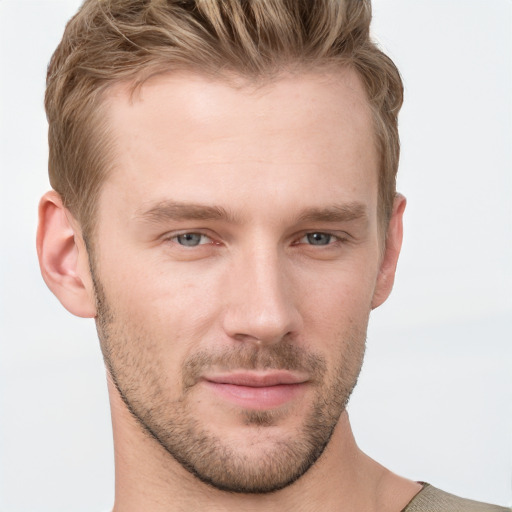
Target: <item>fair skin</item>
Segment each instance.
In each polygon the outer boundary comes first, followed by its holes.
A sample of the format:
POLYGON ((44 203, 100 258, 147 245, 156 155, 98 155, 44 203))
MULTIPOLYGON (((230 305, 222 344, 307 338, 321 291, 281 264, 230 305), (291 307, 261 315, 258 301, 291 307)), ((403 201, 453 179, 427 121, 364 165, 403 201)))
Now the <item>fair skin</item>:
POLYGON ((372 118, 356 73, 345 71, 284 76, 261 87, 216 81, 188 72, 154 77, 134 97, 124 84, 111 88, 104 106, 114 137, 114 167, 104 183, 99 200, 92 255, 88 255, 78 224, 53 191, 41 199, 38 250, 44 279, 66 308, 78 316, 95 317, 108 372, 116 458, 116 512, 204 510, 400 511, 421 487, 394 475, 363 454, 354 442, 345 406, 361 366, 369 312, 383 303, 390 293, 401 243, 404 198, 396 198, 387 234, 381 232, 377 211, 378 156, 375 151, 372 118))

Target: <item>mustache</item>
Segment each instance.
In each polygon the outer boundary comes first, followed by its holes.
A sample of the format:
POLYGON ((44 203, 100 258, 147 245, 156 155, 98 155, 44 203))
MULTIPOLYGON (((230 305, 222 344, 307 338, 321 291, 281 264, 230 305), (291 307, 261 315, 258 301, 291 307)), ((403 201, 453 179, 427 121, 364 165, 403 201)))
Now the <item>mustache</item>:
POLYGON ((251 343, 241 342, 239 347, 213 351, 200 351, 187 358, 182 365, 182 374, 184 390, 186 391, 200 380, 203 374, 212 370, 226 372, 238 370, 285 370, 303 372, 308 374, 313 382, 322 380, 327 368, 326 360, 323 356, 306 350, 291 342, 281 341, 282 342, 267 346, 258 346, 251 343))

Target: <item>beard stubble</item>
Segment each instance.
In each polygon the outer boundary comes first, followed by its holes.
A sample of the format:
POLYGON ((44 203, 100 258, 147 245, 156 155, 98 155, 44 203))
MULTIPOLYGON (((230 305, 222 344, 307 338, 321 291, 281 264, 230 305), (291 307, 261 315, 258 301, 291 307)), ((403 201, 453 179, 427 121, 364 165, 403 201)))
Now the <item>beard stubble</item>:
POLYGON ((329 378, 325 356, 305 351, 286 338, 275 344, 261 347, 248 343, 242 343, 235 349, 207 352, 197 352, 181 363, 181 393, 179 399, 170 399, 162 361, 155 357, 153 341, 148 339, 140 325, 130 325, 130 319, 121 319, 107 300, 104 289, 92 267, 97 309, 96 325, 106 367, 121 398, 143 432, 155 441, 179 464, 202 482, 219 490, 237 493, 258 494, 275 492, 292 484, 309 470, 322 455, 347 404, 360 372, 365 348, 366 323, 361 330, 353 328, 340 345, 343 349, 329 378), (272 437, 271 447, 265 441, 257 454, 238 449, 220 436, 213 433, 193 410, 191 396, 200 376, 214 366, 229 370, 256 370, 283 369, 306 372, 312 378, 311 383, 316 389, 311 409, 305 416, 301 426, 286 436, 273 436, 272 431, 281 418, 281 411, 240 410, 240 429, 251 429, 251 433, 266 441, 272 437))

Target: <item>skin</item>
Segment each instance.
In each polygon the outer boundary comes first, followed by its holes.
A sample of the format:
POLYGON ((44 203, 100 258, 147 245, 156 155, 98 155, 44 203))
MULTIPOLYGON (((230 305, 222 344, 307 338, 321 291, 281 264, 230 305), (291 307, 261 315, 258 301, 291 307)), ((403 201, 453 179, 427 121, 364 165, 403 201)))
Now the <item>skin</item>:
POLYGON ((258 88, 240 82, 237 87, 190 73, 159 76, 146 83, 134 98, 123 84, 112 88, 104 105, 115 141, 114 168, 104 183, 99 201, 97 230, 87 252, 79 226, 53 191, 41 199, 38 250, 44 280, 73 314, 95 318, 109 376, 116 459, 116 511, 158 510, 401 510, 421 486, 395 476, 364 455, 355 445, 345 407, 361 367, 369 313, 390 294, 401 243, 404 198, 397 196, 387 233, 380 232, 377 214, 377 161, 371 116, 361 84, 353 71, 284 76, 258 88))

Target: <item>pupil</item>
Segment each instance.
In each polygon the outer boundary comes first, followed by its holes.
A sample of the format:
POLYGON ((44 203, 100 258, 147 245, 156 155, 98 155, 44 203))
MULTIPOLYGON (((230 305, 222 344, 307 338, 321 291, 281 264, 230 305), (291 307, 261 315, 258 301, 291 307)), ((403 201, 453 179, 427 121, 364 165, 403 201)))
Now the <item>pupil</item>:
POLYGON ((201 237, 201 235, 197 233, 187 233, 178 236, 177 239, 180 244, 186 246, 196 246, 200 243, 201 237))
POLYGON ((331 235, 323 233, 312 233, 307 235, 308 241, 310 244, 315 245, 326 245, 330 242, 331 236, 331 235))

